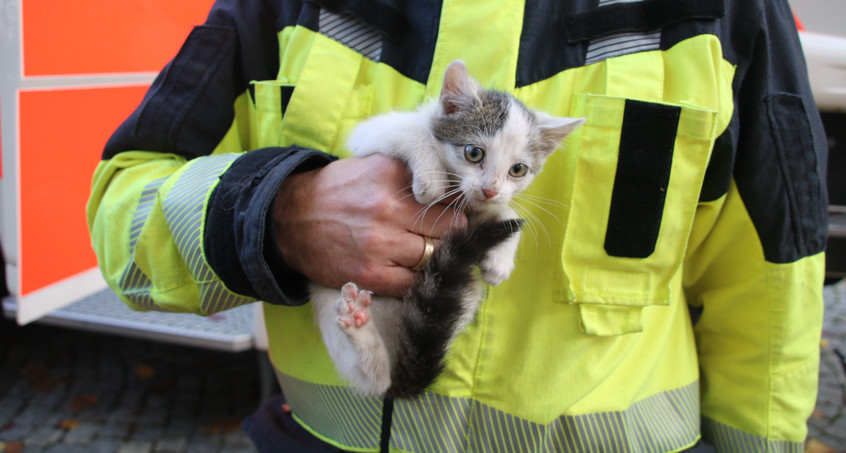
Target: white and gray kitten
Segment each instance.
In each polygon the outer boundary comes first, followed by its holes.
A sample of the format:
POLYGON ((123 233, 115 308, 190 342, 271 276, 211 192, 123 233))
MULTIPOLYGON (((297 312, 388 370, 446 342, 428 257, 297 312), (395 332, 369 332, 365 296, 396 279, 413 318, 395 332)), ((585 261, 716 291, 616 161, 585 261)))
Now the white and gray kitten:
POLYGON ((311 284, 311 294, 316 320, 329 353, 341 375, 363 394, 376 396, 413 397, 423 392, 443 370, 445 354, 451 342, 473 318, 484 295, 484 286, 478 276, 477 267, 486 283, 497 286, 512 273, 522 222, 508 204, 515 194, 525 189, 540 170, 546 158, 584 119, 554 117, 529 109, 510 95, 481 88, 468 74, 464 62, 454 61, 447 67, 439 99, 410 112, 394 112, 372 118, 360 124, 349 137, 348 145, 356 156, 365 156, 378 153, 396 158, 406 163, 413 175, 412 191, 420 204, 431 205, 451 196, 456 207, 466 212, 469 227, 444 239, 426 267, 419 272, 415 282, 402 299, 379 297, 351 282, 340 290, 311 284))

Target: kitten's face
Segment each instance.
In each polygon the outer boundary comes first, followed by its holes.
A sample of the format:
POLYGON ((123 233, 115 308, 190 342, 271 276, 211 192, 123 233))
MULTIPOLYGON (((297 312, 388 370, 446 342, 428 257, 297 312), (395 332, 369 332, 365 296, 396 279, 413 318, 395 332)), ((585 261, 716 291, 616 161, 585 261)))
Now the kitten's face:
MULTIPOLYGON (((532 114, 515 101, 499 93, 489 93, 478 111, 453 120, 452 130, 440 130, 443 139, 447 167, 472 209, 493 209, 510 201, 515 194, 525 189, 540 169, 546 155, 533 147, 532 139, 537 135, 532 114)), ((449 127, 451 122, 445 120, 442 125, 449 127)))
POLYGON ((583 123, 582 119, 552 117, 540 112, 533 112, 508 94, 482 89, 467 73, 463 63, 455 61, 447 68, 440 100, 441 109, 432 123, 432 133, 442 143, 449 178, 460 186, 460 191, 471 210, 486 211, 500 209, 518 193, 526 188, 541 168, 545 159, 573 129, 583 123))

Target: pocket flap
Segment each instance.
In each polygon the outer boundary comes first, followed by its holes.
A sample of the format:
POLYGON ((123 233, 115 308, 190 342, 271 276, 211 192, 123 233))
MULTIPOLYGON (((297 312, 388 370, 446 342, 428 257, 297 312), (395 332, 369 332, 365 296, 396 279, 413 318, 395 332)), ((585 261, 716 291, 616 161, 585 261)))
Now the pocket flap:
POLYGON ((642 329, 641 312, 644 306, 669 304, 671 281, 679 272, 698 203, 699 194, 713 143, 716 125, 716 112, 689 105, 648 102, 601 95, 581 95, 574 100, 573 114, 586 117, 586 124, 573 134, 578 156, 562 258, 568 302, 579 304, 584 332, 606 335, 636 332, 642 329))
POLYGON ((601 306, 589 304, 579 304, 580 324, 582 332, 588 335, 603 336, 614 336, 642 332, 643 328, 642 315, 643 307, 639 307, 612 305, 601 306))

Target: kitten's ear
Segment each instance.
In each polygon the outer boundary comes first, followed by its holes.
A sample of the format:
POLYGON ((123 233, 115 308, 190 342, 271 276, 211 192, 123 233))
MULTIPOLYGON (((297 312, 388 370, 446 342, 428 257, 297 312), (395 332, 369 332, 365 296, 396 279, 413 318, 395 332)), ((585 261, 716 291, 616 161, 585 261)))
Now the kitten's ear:
POLYGON ((441 105, 445 114, 448 115, 461 111, 465 111, 470 109, 478 98, 478 94, 480 87, 478 83, 470 77, 463 61, 459 60, 455 60, 449 64, 445 72, 443 85, 440 96, 441 105))
POLYGON ((544 152, 548 154, 555 150, 568 135, 585 122, 585 118, 554 117, 542 112, 536 112, 537 124, 540 131, 544 152))

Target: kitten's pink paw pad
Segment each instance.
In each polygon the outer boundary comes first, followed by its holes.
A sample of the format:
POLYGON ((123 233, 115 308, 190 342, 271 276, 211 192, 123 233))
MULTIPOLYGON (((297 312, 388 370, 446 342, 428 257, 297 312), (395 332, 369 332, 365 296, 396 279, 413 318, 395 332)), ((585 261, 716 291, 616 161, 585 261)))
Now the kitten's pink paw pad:
POLYGON ((359 290, 355 284, 351 283, 347 283, 342 289, 342 299, 338 301, 337 311, 338 313, 338 323, 343 327, 361 327, 369 321, 370 317, 369 308, 372 292, 365 290, 359 290))
POLYGON ((360 327, 369 320, 369 314, 363 311, 358 311, 352 314, 355 322, 356 327, 360 327))

